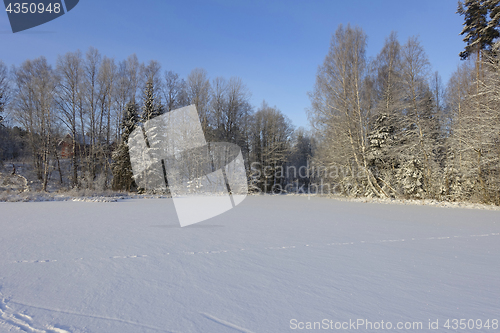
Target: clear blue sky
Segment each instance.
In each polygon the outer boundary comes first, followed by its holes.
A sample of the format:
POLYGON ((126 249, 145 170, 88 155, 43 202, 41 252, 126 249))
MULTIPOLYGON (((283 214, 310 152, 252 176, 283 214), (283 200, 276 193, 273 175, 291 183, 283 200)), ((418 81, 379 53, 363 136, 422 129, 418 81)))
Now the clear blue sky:
POLYGON ((85 52, 89 46, 95 47, 103 54, 119 61, 136 52, 140 61, 159 60, 164 70, 172 70, 184 77, 195 67, 205 68, 212 79, 218 76, 240 76, 252 93, 251 103, 257 108, 264 99, 271 105, 276 106, 292 119, 295 126, 308 126, 305 109, 309 107, 307 92, 312 90, 318 65, 322 63, 327 52, 332 34, 340 23, 360 26, 368 35, 368 56, 375 56, 383 45, 385 37, 393 30, 397 31, 402 44, 410 35, 419 35, 434 70, 439 71, 445 83, 460 61, 457 54, 465 47, 460 35, 463 19, 456 12, 457 0, 412 1, 342 0, 285 0, 281 1, 239 0, 192 1, 144 0, 82 0, 74 9, 56 20, 23 32, 12 34, 6 12, 0 13, 0 58, 8 65, 19 65, 22 61, 44 55, 53 66, 58 55, 79 49, 85 52))

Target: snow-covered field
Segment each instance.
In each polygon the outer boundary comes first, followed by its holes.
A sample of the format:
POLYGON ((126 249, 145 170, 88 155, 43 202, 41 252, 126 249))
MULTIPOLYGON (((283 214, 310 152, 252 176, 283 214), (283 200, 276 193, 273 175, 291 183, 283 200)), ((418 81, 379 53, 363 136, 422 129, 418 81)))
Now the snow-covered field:
POLYGON ((171 199, 129 199, 112 202, 61 201, 16 203, 0 201, 0 332, 134 332, 282 332, 305 331, 316 322, 317 331, 349 325, 369 321, 373 326, 359 325, 357 331, 385 331, 379 325, 405 325, 421 322, 423 330, 413 327, 408 330, 428 331, 429 320, 434 323, 438 320, 439 331, 453 331, 453 319, 473 320, 475 328, 488 322, 489 328, 457 331, 500 332, 494 322, 500 318, 500 211, 340 201, 326 198, 299 196, 251 196, 233 210, 199 224, 180 229, 171 199), (450 329, 443 328, 449 318, 450 329))

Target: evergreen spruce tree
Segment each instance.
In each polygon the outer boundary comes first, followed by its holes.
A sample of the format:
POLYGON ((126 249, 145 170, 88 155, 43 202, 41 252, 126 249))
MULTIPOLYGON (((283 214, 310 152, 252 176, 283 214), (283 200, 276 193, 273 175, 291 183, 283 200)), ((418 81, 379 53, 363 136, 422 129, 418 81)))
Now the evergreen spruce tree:
POLYGON ((498 32, 498 28, 500 23, 500 0, 486 0, 484 4, 488 8, 490 15, 490 20, 488 23, 488 28, 496 29, 498 32))
POLYGON ((112 168, 113 176, 113 189, 118 190, 124 190, 129 191, 137 187, 133 179, 133 174, 130 160, 129 149, 127 144, 130 135, 137 125, 138 119, 138 105, 130 101, 126 106, 124 116, 121 124, 122 134, 122 138, 121 142, 117 148, 113 153, 113 160, 114 160, 112 168))
POLYGON ((154 85, 152 80, 148 80, 145 87, 143 96, 144 104, 142 108, 142 115, 141 119, 143 123, 153 118, 162 114, 163 106, 159 103, 158 98, 155 94, 154 89, 154 85))
POLYGON ((421 199, 425 198, 424 183, 424 173, 422 164, 417 158, 412 158, 412 159, 405 161, 396 172, 397 181, 403 193, 406 198, 410 198, 421 199))
POLYGON ((500 36, 499 32, 496 29, 500 17, 498 13, 498 0, 466 0, 463 2, 459 0, 457 13, 464 16, 464 28, 460 34, 465 36, 463 40, 467 43, 464 51, 459 54, 462 60, 469 58, 472 54, 476 53, 479 59, 481 49, 482 50, 491 50, 494 40, 500 36), (493 18, 491 22, 488 22, 487 16, 489 11, 493 18))
POLYGON ((386 193, 392 193, 392 195, 396 195, 395 191, 389 183, 393 183, 393 171, 399 167, 399 159, 395 151, 397 147, 395 122, 393 118, 382 111, 375 119, 370 132, 367 137, 368 142, 367 163, 378 182, 380 187, 383 188, 386 193))

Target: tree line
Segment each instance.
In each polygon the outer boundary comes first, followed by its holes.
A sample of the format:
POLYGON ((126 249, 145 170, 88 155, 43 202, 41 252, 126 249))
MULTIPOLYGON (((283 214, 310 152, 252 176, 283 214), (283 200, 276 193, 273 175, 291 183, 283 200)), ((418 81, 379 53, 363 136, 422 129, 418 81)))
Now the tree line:
MULTIPOLYGON (((10 69, 0 60, 0 161, 19 158, 29 159, 44 190, 53 175, 57 175, 59 182, 71 188, 134 190, 127 145, 128 136, 136 126, 140 126, 151 118, 191 104, 196 106, 205 136, 207 141, 235 143, 242 148, 249 174, 269 166, 274 169, 286 162, 294 146, 294 128, 290 120, 276 107, 269 106, 265 101, 255 109, 250 103, 251 94, 241 78, 209 77, 206 70, 197 67, 185 78, 170 70, 163 71, 159 62, 154 60, 142 64, 134 54, 119 62, 102 55, 97 49, 91 47, 84 55, 81 51, 69 52, 58 57, 54 67, 44 57, 28 60, 10 69), (69 159, 63 159, 59 145, 69 137, 71 150, 69 159), (254 171, 249 170, 252 161, 254 166, 254 171), (60 166, 69 164, 69 169, 60 166)), ((252 187, 256 190, 263 189, 269 181, 263 176, 253 177, 252 187)))
POLYGON ((316 131, 317 145, 313 155, 314 163, 322 169, 321 178, 334 185, 336 191, 347 195, 448 200, 464 200, 500 205, 500 42, 497 42, 500 13, 499 1, 468 0, 459 4, 457 12, 465 18, 462 34, 467 45, 459 55, 463 60, 444 87, 438 73, 432 71, 425 50, 417 37, 410 37, 404 44, 400 43, 395 32, 388 36, 382 49, 374 59, 368 60, 366 54, 366 35, 361 28, 340 25, 332 38, 329 51, 318 71, 315 85, 310 97, 312 105, 308 112, 311 123, 316 131))

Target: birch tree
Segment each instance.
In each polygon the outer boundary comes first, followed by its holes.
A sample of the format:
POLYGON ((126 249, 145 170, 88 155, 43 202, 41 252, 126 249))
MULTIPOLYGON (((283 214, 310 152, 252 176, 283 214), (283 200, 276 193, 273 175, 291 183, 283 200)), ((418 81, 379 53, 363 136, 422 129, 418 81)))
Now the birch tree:
POLYGON ((83 101, 83 63, 82 56, 80 51, 66 53, 64 56, 59 56, 57 60, 57 72, 60 79, 57 91, 57 96, 56 100, 59 111, 59 116, 71 135, 72 145, 72 177, 71 182, 73 187, 78 186, 78 171, 79 167, 78 152, 78 133, 77 129, 79 117, 82 115, 83 101))
POLYGON ((351 176, 347 177, 338 177, 334 180, 339 183, 346 193, 357 195, 365 195, 388 196, 379 185, 368 166, 367 151, 367 134, 370 115, 370 110, 362 96, 367 69, 365 50, 367 36, 359 27, 344 26, 340 25, 332 37, 329 51, 322 66, 319 67, 314 89, 310 96, 312 105, 309 114, 312 124, 320 133, 319 147, 317 151, 319 163, 328 168, 337 168, 348 169, 351 176))
POLYGON ((372 63, 373 89, 373 93, 375 101, 374 106, 374 114, 370 126, 370 131, 368 135, 368 164, 378 179, 380 185, 389 195, 398 196, 401 194, 398 188, 397 180, 395 176, 400 164, 401 147, 397 141, 397 133, 399 129, 398 123, 402 115, 402 111, 404 108, 404 102, 401 78, 402 74, 401 53, 401 46, 397 38, 397 34, 393 32, 386 39, 383 48, 372 63))
POLYGON ((446 94, 446 102, 448 109, 448 114, 447 121, 449 128, 447 144, 448 149, 445 173, 445 195, 454 201, 462 198, 462 192, 466 190, 465 184, 462 184, 462 176, 466 174, 467 166, 464 161, 465 144, 467 140, 467 128, 470 124, 467 115, 471 107, 471 101, 470 96, 474 93, 475 87, 474 79, 475 79, 474 65, 472 61, 467 61, 460 64, 450 78, 447 85, 446 94))
POLYGON ((166 71, 164 75, 164 86, 163 93, 166 106, 166 112, 169 112, 180 107, 187 106, 186 85, 185 81, 180 78, 178 74, 172 71, 166 71))
POLYGON ((4 111, 5 111, 8 99, 9 88, 8 75, 8 70, 6 65, 0 60, 0 127, 3 126, 4 116, 4 111))
POLYGON ((4 157, 4 154, 8 147, 8 143, 7 132, 5 129, 4 120, 5 120, 4 113, 7 105, 9 90, 8 72, 7 67, 0 59, 0 161, 2 161, 4 157))
POLYGON ((187 93, 189 104, 193 104, 196 106, 200 119, 204 133, 207 134, 209 131, 209 114, 210 91, 211 87, 206 70, 199 68, 195 68, 188 76, 186 81, 187 89, 187 93))
POLYGON ((401 144, 404 162, 398 175, 399 180, 403 187, 403 191, 407 196, 421 198, 432 195, 431 186, 433 179, 433 162, 432 147, 435 142, 435 125, 437 120, 432 108, 432 93, 429 88, 428 82, 430 77, 430 64, 424 50, 417 37, 411 36, 402 48, 401 55, 402 61, 401 82, 403 90, 405 105, 400 122, 401 134, 401 144))
POLYGON ((15 119, 29 132, 29 140, 32 151, 33 161, 38 178, 42 183, 42 190, 46 192, 50 170, 50 162, 53 155, 55 112, 54 113, 55 101, 55 93, 57 85, 57 78, 52 68, 43 56, 34 60, 27 60, 22 63, 19 68, 14 67, 13 73, 15 84, 15 91, 12 105, 15 119))

